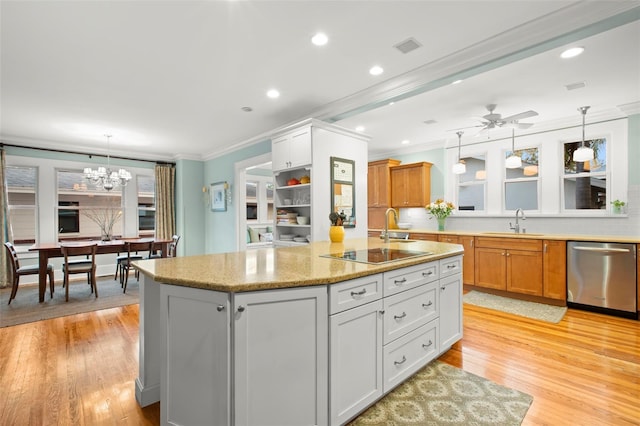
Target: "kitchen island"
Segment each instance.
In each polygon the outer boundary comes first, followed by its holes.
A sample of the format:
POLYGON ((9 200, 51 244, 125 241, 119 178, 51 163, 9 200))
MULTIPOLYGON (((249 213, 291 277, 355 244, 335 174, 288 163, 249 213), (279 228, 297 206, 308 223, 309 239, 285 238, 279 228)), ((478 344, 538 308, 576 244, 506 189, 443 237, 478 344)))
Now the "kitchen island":
POLYGON ((316 242, 304 246, 156 260, 138 261, 135 266, 142 272, 140 288, 140 343, 139 376, 136 381, 136 398, 142 407, 160 400, 162 424, 295 425, 304 424, 329 425, 344 424, 450 347, 462 337, 462 245, 426 241, 384 243, 377 238, 346 240, 342 243, 316 242))

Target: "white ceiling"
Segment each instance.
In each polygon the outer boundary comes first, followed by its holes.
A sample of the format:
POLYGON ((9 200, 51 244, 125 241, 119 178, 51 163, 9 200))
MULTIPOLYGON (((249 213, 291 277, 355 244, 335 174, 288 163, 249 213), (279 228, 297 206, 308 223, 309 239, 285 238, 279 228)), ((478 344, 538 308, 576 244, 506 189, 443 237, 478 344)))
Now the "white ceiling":
MULTIPOLYGON (((182 158, 206 159, 265 138, 271 130, 311 116, 351 128, 363 124, 371 137, 370 158, 381 157, 393 152, 445 145, 458 140, 452 129, 478 124, 469 117, 486 115, 485 104, 497 103, 496 112, 506 116, 533 109, 540 115, 523 121, 535 123, 531 131, 565 120, 580 120, 577 106, 592 105, 588 118, 619 115, 640 101, 640 6, 637 0, 603 1, 354 1, 4 1, 0 3, 1 34, 0 137, 4 143, 85 152, 105 152, 105 133, 112 134, 112 154, 137 158, 167 160, 182 158), (585 54, 568 61, 557 57, 564 47, 577 44, 586 47, 585 54), (423 47, 404 55, 392 46, 413 36, 423 47), (314 47, 309 40, 316 31, 324 31, 331 39, 325 47, 314 47), (378 78, 367 74, 373 64, 380 64, 386 71, 378 78), (281 92, 279 100, 268 99, 264 93, 273 86, 281 92), (563 85, 584 81, 584 88, 568 92, 563 85), (459 85, 448 84, 457 78, 465 78, 459 85), (424 120, 436 120, 437 124, 425 125, 424 120), (399 145, 404 138, 412 143, 399 145)), ((477 129, 468 129, 463 139, 472 138, 477 129)))

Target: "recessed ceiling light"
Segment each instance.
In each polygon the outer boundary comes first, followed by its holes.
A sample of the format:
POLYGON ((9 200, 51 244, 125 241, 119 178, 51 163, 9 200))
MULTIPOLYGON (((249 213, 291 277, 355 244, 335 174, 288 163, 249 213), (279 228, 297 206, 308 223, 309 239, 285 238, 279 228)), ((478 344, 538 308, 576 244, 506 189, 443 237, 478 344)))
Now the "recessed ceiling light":
POLYGON ((357 126, 356 129, 356 131, 361 132, 362 132, 366 129, 365 128, 364 126, 357 126))
POLYGON ((410 141, 408 140, 402 140, 401 144, 406 145, 410 143, 410 141))
POLYGON ((561 58, 572 58, 577 56, 583 53, 585 48, 581 47, 574 47, 566 50, 561 53, 561 58))
POLYGON ((384 70, 383 69, 383 68, 377 65, 374 65, 369 71, 370 74, 376 76, 382 74, 384 70))
POLYGON ((460 83, 464 80, 460 79, 458 80, 456 80, 451 83, 453 85, 455 85, 460 83))
POLYGON ((267 96, 270 98, 275 99, 279 97, 280 95, 279 91, 278 91, 274 89, 270 89, 267 93, 267 96))
POLYGON ((318 46, 322 46, 326 45, 328 41, 328 37, 323 33, 318 33, 313 36, 311 40, 314 45, 318 46))
POLYGON ((389 106, 393 105, 396 103, 392 101, 388 103, 389 106))

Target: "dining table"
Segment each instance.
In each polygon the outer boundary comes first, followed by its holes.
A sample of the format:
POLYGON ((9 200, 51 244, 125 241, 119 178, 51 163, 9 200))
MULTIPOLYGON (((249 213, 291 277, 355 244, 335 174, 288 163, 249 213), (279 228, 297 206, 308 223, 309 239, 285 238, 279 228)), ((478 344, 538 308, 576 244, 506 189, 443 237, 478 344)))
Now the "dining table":
POLYGON ((39 303, 44 302, 46 287, 47 268, 50 258, 57 257, 63 257, 61 246, 66 246, 83 245, 97 243, 97 254, 121 253, 126 251, 125 246, 125 242, 140 242, 153 241, 155 248, 161 250, 161 257, 167 257, 169 245, 172 241, 171 239, 143 238, 124 238, 107 241, 78 240, 48 243, 36 243, 29 248, 29 251, 37 251, 39 255, 39 303))

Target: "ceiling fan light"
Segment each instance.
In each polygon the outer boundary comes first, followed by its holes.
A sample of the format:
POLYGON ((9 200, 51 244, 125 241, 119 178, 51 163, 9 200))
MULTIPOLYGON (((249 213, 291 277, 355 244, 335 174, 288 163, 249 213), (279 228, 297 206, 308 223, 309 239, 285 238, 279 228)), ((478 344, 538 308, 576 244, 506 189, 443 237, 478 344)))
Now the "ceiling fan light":
POLYGON ((534 176, 538 174, 538 166, 536 165, 527 165, 529 166, 525 166, 523 170, 523 174, 526 176, 534 176))
POLYGON ((459 163, 454 164, 452 168, 452 172, 455 174, 464 174, 466 171, 466 167, 465 163, 461 162, 457 162, 459 163))
POLYGON ((593 149, 590 148, 585 146, 581 146, 580 148, 576 149, 573 153, 573 161, 576 162, 585 162, 590 161, 594 159, 594 153, 593 149))
POLYGON ((506 168, 512 169, 519 168, 522 166, 522 162, 520 157, 513 155, 506 159, 505 164, 506 168))

